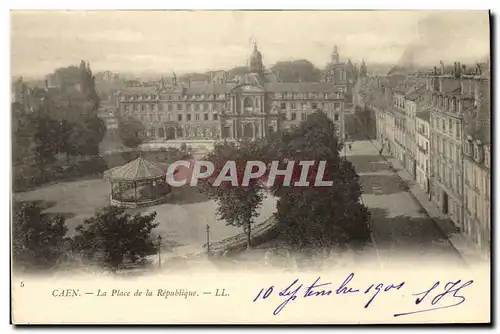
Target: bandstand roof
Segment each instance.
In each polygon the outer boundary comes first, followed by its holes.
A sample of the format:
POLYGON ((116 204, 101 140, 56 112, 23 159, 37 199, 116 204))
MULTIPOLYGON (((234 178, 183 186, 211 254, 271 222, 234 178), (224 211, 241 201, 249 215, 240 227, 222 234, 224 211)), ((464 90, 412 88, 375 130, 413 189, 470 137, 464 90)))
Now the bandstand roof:
POLYGON ((116 167, 109 170, 105 174, 111 181, 115 180, 128 181, 135 181, 142 180, 153 179, 165 176, 168 165, 155 163, 147 160, 140 156, 140 157, 122 166, 116 167))

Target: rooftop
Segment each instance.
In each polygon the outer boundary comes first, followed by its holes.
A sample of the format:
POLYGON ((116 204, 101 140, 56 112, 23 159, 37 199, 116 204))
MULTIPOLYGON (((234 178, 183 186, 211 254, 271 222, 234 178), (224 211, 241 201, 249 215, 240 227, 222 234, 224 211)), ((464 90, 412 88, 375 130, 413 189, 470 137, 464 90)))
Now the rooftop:
POLYGON ((109 170, 105 172, 105 177, 106 177, 113 181, 136 181, 143 180, 154 179, 166 176, 166 170, 165 166, 149 161, 140 156, 140 157, 122 166, 116 167, 109 170))

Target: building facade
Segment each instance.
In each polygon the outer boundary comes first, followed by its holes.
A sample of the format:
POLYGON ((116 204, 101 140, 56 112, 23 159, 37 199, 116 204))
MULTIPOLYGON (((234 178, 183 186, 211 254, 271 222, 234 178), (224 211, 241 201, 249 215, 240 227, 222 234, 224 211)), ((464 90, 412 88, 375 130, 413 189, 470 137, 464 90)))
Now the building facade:
POLYGON ((250 60, 249 74, 235 80, 228 80, 226 75, 219 75, 210 82, 195 82, 179 83, 174 79, 167 83, 162 80, 158 87, 131 87, 119 92, 116 97, 116 103, 121 117, 133 117, 141 121, 146 127, 146 138, 166 140, 173 139, 254 139, 268 136, 271 132, 282 131, 296 126, 311 113, 317 110, 324 111, 336 125, 339 137, 343 138, 344 130, 344 86, 333 83, 284 83, 279 81, 274 74, 265 71, 262 61, 262 55, 255 44, 250 60))
POLYGON ((491 111, 489 93, 489 80, 480 77, 476 77, 463 82, 462 85, 465 90, 470 91, 474 90, 474 106, 465 112, 465 128, 466 136, 463 142, 464 164, 464 233, 482 250, 489 250, 491 243, 491 170, 491 111))
POLYGON ((407 160, 406 155, 406 145, 407 139, 406 135, 407 131, 406 129, 407 125, 406 119, 405 94, 404 90, 398 89, 394 91, 394 102, 393 106, 395 122, 394 135, 394 155, 404 167, 405 169, 407 168, 406 164, 407 160))

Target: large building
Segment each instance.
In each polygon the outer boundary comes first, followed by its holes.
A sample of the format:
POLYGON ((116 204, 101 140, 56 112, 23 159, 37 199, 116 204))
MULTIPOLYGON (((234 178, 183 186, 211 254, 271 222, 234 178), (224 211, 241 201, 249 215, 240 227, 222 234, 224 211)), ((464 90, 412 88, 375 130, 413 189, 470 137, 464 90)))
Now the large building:
POLYGON ((245 138, 252 139, 264 137, 273 132, 285 130, 297 125, 311 113, 321 109, 337 126, 339 137, 344 138, 344 84, 335 81, 320 83, 288 83, 280 82, 276 75, 265 70, 262 59, 262 55, 255 44, 249 63, 249 73, 239 78, 228 79, 226 73, 215 73, 209 82, 178 82, 175 76, 169 83, 162 80, 159 85, 148 87, 129 87, 117 93, 116 104, 121 117, 133 117, 141 121, 147 130, 145 135, 151 139, 167 140, 172 139, 238 139, 245 138))

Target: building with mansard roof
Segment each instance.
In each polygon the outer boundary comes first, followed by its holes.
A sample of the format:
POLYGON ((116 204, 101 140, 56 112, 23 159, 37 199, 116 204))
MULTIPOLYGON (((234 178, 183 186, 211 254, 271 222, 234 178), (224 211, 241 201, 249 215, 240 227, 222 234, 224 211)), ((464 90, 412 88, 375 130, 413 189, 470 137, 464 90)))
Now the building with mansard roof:
POLYGON ((311 113, 317 110, 324 111, 337 126, 338 135, 343 139, 344 129, 344 92, 343 85, 329 82, 317 83, 284 83, 279 81, 275 74, 267 72, 263 64, 263 56, 255 43, 249 62, 249 74, 230 80, 224 72, 213 72, 209 82, 178 82, 175 76, 169 83, 162 80, 157 87, 134 87, 126 88, 116 94, 116 105, 122 117, 133 117, 141 121, 147 130, 145 135, 150 139, 162 140, 177 139, 254 139, 268 136, 271 132, 282 131, 296 126, 311 113))
MULTIPOLYGON (((355 85, 358 78, 358 72, 354 64, 348 58, 347 62, 341 61, 339 49, 335 44, 330 60, 322 74, 322 82, 335 85, 344 93, 345 99, 349 109, 352 109, 353 97, 353 88, 355 85)), ((362 66, 365 66, 365 76, 366 74, 366 68, 364 60, 362 66)))

